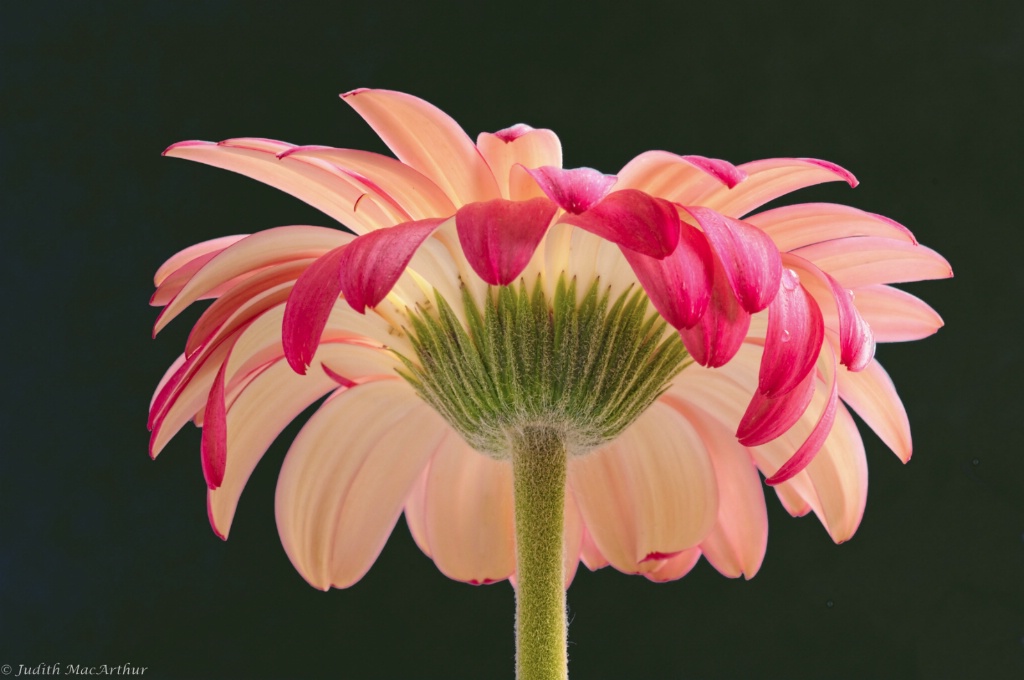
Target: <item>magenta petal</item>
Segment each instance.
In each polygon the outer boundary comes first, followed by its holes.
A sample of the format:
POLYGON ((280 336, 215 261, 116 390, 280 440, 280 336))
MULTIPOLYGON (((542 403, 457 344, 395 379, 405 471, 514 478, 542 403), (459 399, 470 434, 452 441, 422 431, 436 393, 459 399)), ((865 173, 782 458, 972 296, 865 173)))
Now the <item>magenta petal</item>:
POLYGON ((226 467, 227 441, 227 431, 225 393, 225 373, 229 358, 225 356, 212 387, 206 404, 203 421, 201 444, 201 459, 204 476, 209 489, 217 489, 222 483, 226 467))
POLYGON ((828 400, 823 412, 808 438, 792 456, 770 477, 765 482, 769 485, 774 485, 787 481, 799 473, 811 463, 831 431, 834 423, 838 407, 838 393, 836 375, 833 357, 832 384, 828 400))
POLYGON ((361 236, 350 243, 340 259, 340 281, 341 289, 351 307, 362 314, 367 307, 374 307, 389 293, 422 243, 444 222, 447 218, 433 218, 424 220, 403 223, 389 228, 377 230, 361 236))
POLYGON ((670 202, 650 196, 639 190, 627 189, 611 193, 585 213, 565 216, 561 221, 581 228, 609 241, 649 256, 661 259, 671 254, 678 244, 680 223, 675 206, 670 202))
POLYGON ((674 328, 692 328, 706 312, 711 297, 714 269, 713 256, 704 234, 690 225, 681 222, 680 241, 673 253, 664 259, 657 259, 625 248, 621 250, 659 314, 674 328))
POLYGON ((739 424, 736 435, 740 443, 745 446, 756 446, 769 442, 785 432, 796 423, 805 412, 813 397, 815 386, 815 371, 810 371, 795 388, 777 397, 768 397, 759 391, 755 393, 739 424))
POLYGON ((492 285, 505 285, 514 280, 528 264, 557 210, 557 205, 545 198, 535 198, 528 201, 512 201, 501 199, 469 204, 460 208, 456 215, 456 226, 462 248, 471 266, 483 280, 492 285))
POLYGON ((777 295, 770 304, 765 349, 759 372, 759 391, 769 397, 781 396, 796 387, 813 368, 820 351, 824 337, 824 326, 822 314, 818 305, 801 284, 798 275, 792 270, 788 269, 783 272, 777 295))
POLYGON ((740 305, 734 295, 720 261, 713 255, 714 269, 710 300, 706 312, 697 325, 690 329, 680 328, 679 332, 682 340, 688 351, 698 364, 708 367, 721 367, 733 358, 740 348, 750 326, 750 316, 740 305))
POLYGON ((283 350, 288 363, 297 373, 304 375, 314 356, 331 311, 341 292, 341 279, 339 273, 344 252, 350 246, 347 244, 332 250, 315 260, 298 278, 286 302, 282 327, 282 338, 283 350))
POLYGON ((700 225, 723 265, 725 273, 743 309, 751 313, 757 312, 768 306, 778 290, 782 272, 782 267, 779 252, 769 236, 756 227, 722 215, 704 207, 686 207, 687 211, 700 225))
POLYGON ((596 170, 589 168, 563 169, 551 166, 545 166, 534 169, 524 168, 537 183, 543 192, 560 207, 570 213, 578 215, 588 210, 606 196, 618 179, 613 175, 606 175, 596 170))

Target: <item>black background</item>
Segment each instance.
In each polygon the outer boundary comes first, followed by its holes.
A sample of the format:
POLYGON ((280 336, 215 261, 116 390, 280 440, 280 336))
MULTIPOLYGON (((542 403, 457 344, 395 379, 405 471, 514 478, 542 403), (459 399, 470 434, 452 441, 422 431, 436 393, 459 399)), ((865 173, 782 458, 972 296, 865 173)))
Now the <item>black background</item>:
POLYGON ((0 432, 0 664, 133 664, 154 678, 512 677, 514 595, 507 584, 477 588, 446 580, 414 546, 402 520, 374 568, 355 588, 324 594, 309 587, 291 567, 276 537, 272 500, 278 465, 296 428, 287 431, 252 477, 226 545, 207 528, 197 429, 185 429, 155 463, 147 458, 146 410, 153 386, 181 349, 194 313, 151 342, 151 274, 166 257, 195 241, 286 224, 331 224, 329 219, 290 197, 241 177, 158 155, 171 142, 247 135, 386 151, 337 94, 362 85, 409 91, 439 105, 474 135, 520 122, 554 129, 563 141, 567 165, 614 171, 641 150, 660 148, 733 160, 792 155, 826 158, 853 170, 863 184, 854 191, 840 184, 806 190, 791 200, 835 200, 894 217, 951 260, 956 279, 906 286, 938 308, 948 326, 924 342, 882 346, 878 354, 900 388, 915 432, 915 456, 906 467, 866 432, 871 481, 866 516, 854 540, 836 547, 815 518, 791 519, 769 494, 770 538, 763 569, 751 582, 727 580, 703 562, 682 581, 660 586, 609 570, 581 572, 570 590, 570 669, 576 678, 1024 678, 1024 458, 1021 451, 1021 95, 1024 84, 1024 4, 942 1, 883 5, 762 3, 558 4, 349 3, 318 6, 267 2, 44 2, 0 9, 0 167, 4 385, 0 432))

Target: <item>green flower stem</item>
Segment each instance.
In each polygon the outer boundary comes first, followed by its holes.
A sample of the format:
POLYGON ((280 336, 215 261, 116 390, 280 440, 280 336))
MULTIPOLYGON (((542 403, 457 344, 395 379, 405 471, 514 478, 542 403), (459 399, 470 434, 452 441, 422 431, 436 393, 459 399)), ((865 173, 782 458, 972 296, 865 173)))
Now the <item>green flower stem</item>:
POLYGON ((567 678, 567 626, 563 551, 564 513, 567 461, 566 447, 560 436, 553 429, 541 427, 526 428, 514 440, 512 455, 517 549, 516 673, 518 680, 551 680, 567 678))

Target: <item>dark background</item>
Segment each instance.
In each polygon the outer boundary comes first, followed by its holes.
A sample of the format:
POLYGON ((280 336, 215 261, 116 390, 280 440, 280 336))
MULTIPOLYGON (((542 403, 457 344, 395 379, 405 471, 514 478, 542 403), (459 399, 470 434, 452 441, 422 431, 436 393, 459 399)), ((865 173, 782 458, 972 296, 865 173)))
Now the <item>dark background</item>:
POLYGON ((829 158, 858 174, 860 188, 833 185, 807 190, 791 199, 840 201, 896 218, 951 261, 956 279, 907 286, 938 308, 948 326, 924 342, 880 347, 879 355, 905 399, 915 435, 915 459, 905 467, 866 430, 871 482, 866 516, 854 540, 836 547, 815 518, 791 519, 769 493, 770 540, 763 568, 751 582, 727 580, 703 562, 682 581, 660 586, 609 570, 580 573, 570 591, 570 666, 575 678, 1024 678, 1024 457, 1021 450, 1021 95, 1024 84, 1024 3, 898 3, 883 10, 854 3, 792 5, 754 2, 637 4, 608 11, 599 5, 354 3, 341 0, 317 9, 278 2, 43 2, 0 9, 0 240, 4 387, 0 412, 0 664, 132 664, 153 678, 512 677, 513 593, 507 584, 477 588, 447 580, 414 546, 402 521, 368 577, 349 590, 320 593, 292 569, 275 534, 273 491, 279 463, 296 428, 287 431, 252 478, 226 545, 207 526, 197 429, 184 429, 156 463, 147 458, 146 408, 154 385, 181 348, 195 312, 151 342, 151 275, 164 258, 195 241, 289 224, 332 222, 295 199, 233 174, 159 156, 173 141, 248 135, 384 151, 367 126, 335 95, 359 86, 387 87, 420 95, 450 113, 472 136, 520 122, 555 129, 564 143, 567 166, 588 165, 611 173, 643 149, 659 148, 741 161, 787 155, 829 158))

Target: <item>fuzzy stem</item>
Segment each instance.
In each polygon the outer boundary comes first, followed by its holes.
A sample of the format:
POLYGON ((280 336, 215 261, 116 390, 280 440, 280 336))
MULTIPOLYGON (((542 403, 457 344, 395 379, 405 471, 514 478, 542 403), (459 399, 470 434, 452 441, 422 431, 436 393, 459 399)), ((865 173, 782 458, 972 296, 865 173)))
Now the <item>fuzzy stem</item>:
POLYGON ((549 428, 531 428, 524 431, 513 445, 512 459, 514 479, 515 523, 517 546, 516 675, 519 680, 564 680, 567 676, 567 633, 563 551, 564 511, 567 459, 566 449, 561 437, 549 428))

